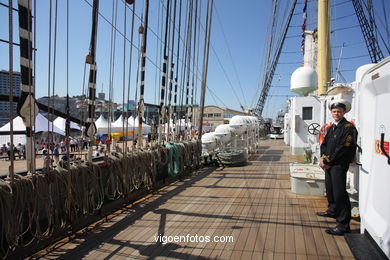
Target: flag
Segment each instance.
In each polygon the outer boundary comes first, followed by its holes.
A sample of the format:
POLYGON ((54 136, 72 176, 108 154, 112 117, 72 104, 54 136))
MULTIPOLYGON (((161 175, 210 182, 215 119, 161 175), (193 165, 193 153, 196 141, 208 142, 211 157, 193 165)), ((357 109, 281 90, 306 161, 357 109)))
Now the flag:
POLYGON ((304 33, 306 29, 307 15, 307 6, 308 0, 304 0, 303 15, 303 23, 301 27, 302 31, 303 31, 302 36, 301 46, 301 50, 304 54, 305 40, 305 33, 304 33))

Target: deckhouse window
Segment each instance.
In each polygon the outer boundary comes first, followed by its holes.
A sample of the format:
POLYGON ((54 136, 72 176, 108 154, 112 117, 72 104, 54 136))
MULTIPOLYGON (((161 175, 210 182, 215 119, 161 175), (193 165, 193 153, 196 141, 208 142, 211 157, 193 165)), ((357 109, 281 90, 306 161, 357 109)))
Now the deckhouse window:
POLYGON ((305 120, 312 120, 312 107, 303 107, 302 110, 302 119, 305 120))

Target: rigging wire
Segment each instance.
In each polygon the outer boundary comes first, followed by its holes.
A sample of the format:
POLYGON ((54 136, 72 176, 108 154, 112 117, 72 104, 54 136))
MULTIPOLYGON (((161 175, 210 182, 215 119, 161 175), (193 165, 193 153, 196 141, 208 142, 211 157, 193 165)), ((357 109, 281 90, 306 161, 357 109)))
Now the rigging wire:
POLYGON ((13 84, 13 14, 12 12, 13 8, 12 4, 12 0, 9 0, 9 4, 8 8, 9 8, 8 13, 9 17, 9 105, 10 111, 9 109, 10 129, 10 157, 9 176, 11 179, 11 184, 15 183, 14 182, 14 149, 13 122, 13 116, 14 118, 13 111, 14 110, 13 93, 14 89, 13 84))
MULTIPOLYGON (((174 76, 174 56, 175 36, 175 30, 172 30, 172 41, 171 56, 170 65, 171 63, 170 69, 170 73, 169 90, 168 107, 167 111, 168 115, 167 130, 167 142, 171 141, 171 134, 170 125, 172 118, 171 104, 172 98, 172 92, 174 76)), ((176 18, 177 0, 174 0, 173 23, 172 21, 173 27, 174 28, 175 28, 176 18)), ((165 130, 165 125, 164 128, 165 130)))
POLYGON ((163 141, 164 142, 162 134, 162 129, 165 118, 165 109, 164 105, 165 97, 165 89, 167 76, 168 54, 167 55, 168 42, 169 20, 170 0, 168 0, 167 5, 165 17, 165 22, 164 41, 163 62, 162 80, 161 87, 160 103, 159 112, 159 129, 158 142, 160 145, 163 141))
MULTIPOLYGON (((69 0, 67 0, 66 5, 66 91, 67 95, 66 96, 66 114, 67 114, 65 130, 66 140, 67 169, 69 172, 70 166, 70 153, 69 149, 70 145, 70 123, 69 119, 70 115, 69 106, 69 0)), ((71 198, 71 186, 69 185, 69 195, 71 198)), ((69 184, 71 183, 70 175, 69 174, 68 181, 69 179, 69 184)))
MULTIPOLYGON (((347 57, 339 58, 331 58, 331 60, 340 60, 338 59, 345 60, 355 59, 359 58, 368 57, 370 56, 368 54, 365 54, 361 55, 347 57)), ((284 62, 280 62, 277 64, 301 64, 301 62, 295 61, 288 61, 284 62)))
MULTIPOLYGON (((134 150, 136 142, 135 135, 135 121, 137 113, 138 101, 138 89, 139 77, 139 73, 141 65, 141 53, 140 48, 137 49, 139 50, 138 53, 137 64, 136 83, 136 89, 134 95, 135 95, 134 100, 135 102, 133 114, 133 138, 132 149, 134 150)), ((140 30, 138 36, 138 47, 139 47, 141 43, 141 37, 139 37, 141 34, 140 30)), ((139 25, 142 26, 143 26, 143 24, 139 25)))
MULTIPOLYGON (((48 103, 47 101, 48 109, 48 117, 49 119, 47 123, 48 135, 48 139, 49 147, 53 142, 53 133, 50 129, 50 119, 52 118, 51 95, 50 87, 51 77, 51 57, 52 37, 51 35, 52 31, 52 0, 50 0, 49 5, 49 29, 48 46, 49 44, 48 51, 48 99, 48 103)), ((53 159, 53 155, 52 154, 51 159, 53 159)))
POLYGON ((331 33, 333 33, 337 31, 347 30, 350 29, 360 27, 359 23, 358 25, 354 25, 346 27, 338 28, 331 30, 331 33))
MULTIPOLYGON (((197 49, 196 64, 195 69, 196 67, 196 75, 200 74, 199 73, 199 66, 200 44, 200 21, 202 6, 202 1, 199 1, 199 14, 198 16, 199 18, 196 17, 196 23, 198 24, 198 28, 197 49)), ((198 80, 195 80, 195 101, 197 100, 198 82, 198 80)), ((194 123, 196 123, 195 121, 194 123)))
MULTIPOLYGON (((386 43, 386 42, 383 37, 374 20, 373 22, 373 27, 375 27, 371 29, 375 30, 375 33, 377 34, 379 33, 380 38, 382 41, 382 42, 388 53, 390 53, 389 47, 386 43)), ((365 7, 369 14, 370 18, 370 20, 374 19, 374 17, 370 11, 370 10, 367 5, 365 1, 362 1, 365 7)), ((378 17, 381 22, 381 19, 379 15, 375 15, 375 17, 378 17)), ((374 11, 376 10, 372 8, 371 11, 377 13, 374 11)), ((376 34, 376 39, 377 39, 379 45, 379 43, 377 35, 376 34)), ((388 28, 388 26, 383 26, 386 28, 388 28)), ((390 36, 388 35, 387 35, 388 37, 390 36)))
MULTIPOLYGON (((158 104, 158 99, 161 92, 162 80, 162 78, 159 73, 162 73, 162 69, 160 65, 161 63, 162 65, 163 57, 163 44, 164 42, 162 40, 158 42, 159 49, 158 60, 156 57, 156 59, 158 62, 159 66, 157 70, 155 71, 157 72, 158 84, 156 87, 156 100, 155 104, 158 104)), ((161 20, 158 22, 161 24, 159 34, 160 34, 160 38, 161 40, 164 36, 164 10, 165 9, 161 8, 161 20)), ((159 123, 157 122, 156 122, 157 124, 159 123)))
MULTIPOLYGON (((158 92, 159 86, 159 82, 158 71, 156 68, 155 72, 155 76, 154 81, 155 85, 154 102, 155 105, 157 102, 158 95, 159 91, 158 92)), ((159 59, 161 58, 159 50, 161 49, 160 44, 161 46, 161 42, 157 42, 156 47, 156 55, 155 53, 156 64, 160 64, 161 61, 159 59)), ((160 25, 163 23, 160 23, 161 6, 161 2, 159 1, 158 9, 157 28, 157 32, 161 33, 160 32, 160 25)))
POLYGON ((188 136, 187 127, 188 123, 189 103, 189 92, 191 64, 191 58, 192 38, 192 27, 193 1, 191 1, 190 4, 188 20, 188 27, 187 31, 188 35, 187 40, 187 53, 188 57, 186 67, 187 71, 186 75, 186 90, 185 119, 185 125, 184 138, 186 139, 188 136))
MULTIPOLYGON (((124 118, 125 112, 124 108, 125 109, 126 81, 126 43, 127 23, 127 14, 126 1, 124 4, 124 28, 123 47, 123 74, 122 97, 122 116, 121 114, 122 122, 122 134, 125 134, 125 121, 127 125, 127 118, 124 118)), ((124 154, 126 140, 122 143, 122 151, 124 154)), ((116 147, 113 147, 113 151, 117 151, 116 147)))
POLYGON ((205 97, 207 82, 208 65, 209 57, 210 42, 211 36, 212 18, 214 1, 212 0, 210 5, 210 0, 208 0, 207 4, 206 23, 205 37, 203 53, 203 61, 202 82, 202 87, 200 105, 200 121, 199 128, 198 139, 201 139, 202 134, 203 122, 204 111, 205 97), (210 13, 210 18, 209 16, 210 13))
POLYGON ((177 57, 176 64, 176 68, 174 86, 174 102, 173 121, 173 141, 177 140, 176 139, 176 129, 177 109, 177 105, 178 107, 177 100, 178 83, 179 77, 179 64, 180 44, 180 36, 181 30, 182 10, 182 0, 180 0, 179 9, 179 15, 178 34, 178 43, 177 52, 176 59, 177 57))
MULTIPOLYGON (((30 14, 33 24, 33 45, 30 45, 29 48, 32 53, 33 61, 33 66, 34 70, 28 73, 32 73, 31 78, 32 76, 32 89, 33 93, 36 93, 35 85, 36 73, 36 47, 35 49, 36 43, 36 0, 34 0, 34 16, 31 16, 31 12, 30 14)), ((35 131, 33 131, 33 137, 31 140, 32 144, 31 146, 33 150, 34 148, 34 143, 35 131)), ((37 108, 35 99, 34 98, 34 103, 35 105, 33 107, 34 115, 37 114, 36 111, 37 108)), ((33 164, 34 170, 35 173, 36 165, 36 156, 34 156, 33 164)), ((30 5, 29 8, 31 8, 30 5)))
MULTIPOLYGON (((112 26, 111 35, 111 51, 110 60, 109 87, 108 118, 108 142, 105 143, 111 144, 110 143, 110 142, 112 127, 111 127, 113 108, 113 94, 114 96, 113 90, 115 69, 116 39, 116 34, 112 26)), ((114 1, 113 0, 112 13, 112 19, 115 27, 117 26, 118 4, 118 0, 114 1)), ((106 152, 110 152, 110 145, 108 145, 107 149, 108 151, 106 152)))
MULTIPOLYGON (((198 5, 198 0, 195 0, 195 9, 194 28, 194 37, 193 57, 192 62, 193 60, 192 71, 192 83, 191 102, 190 121, 192 127, 194 124, 194 100, 195 82, 196 62, 196 52, 197 32, 197 25, 198 5)), ((190 131, 190 136, 192 140, 192 131, 190 131)))
MULTIPOLYGON (((257 78, 257 85, 259 85, 259 87, 256 87, 256 92, 254 96, 253 95, 253 100, 251 104, 251 107, 254 107, 258 94, 260 87, 260 78, 262 78, 264 72, 262 71, 261 70, 257 78)), ((260 64, 259 68, 260 67, 261 68, 266 66, 266 60, 265 58, 266 52, 263 51, 261 55, 260 64)), ((267 26, 267 30, 265 35, 270 35, 272 31, 270 26, 267 26)), ((273 19, 272 14, 269 18, 268 24, 271 24, 273 19)), ((272 13, 273 7, 272 3, 269 7, 269 13, 272 13)), ((266 49, 267 47, 267 41, 264 41, 263 45, 263 49, 266 49)))
MULTIPOLYGON (((385 28, 387 37, 387 42, 390 47, 390 36, 388 23, 387 14, 385 6, 385 2, 384 1, 386 0, 382 0, 382 6, 383 14, 385 22, 383 24, 383 22, 380 17, 381 16, 378 16, 380 21, 381 22, 383 27, 385 28)), ((374 11, 375 13, 375 8, 374 11)))
POLYGON ((221 20, 218 10, 215 5, 215 10, 216 16, 218 20, 220 26, 224 41, 227 47, 228 53, 233 66, 234 71, 238 84, 238 85, 240 88, 243 99, 245 105, 249 105, 246 100, 241 82, 240 77, 239 78, 237 67, 234 61, 228 42, 221 20))
MULTIPOLYGON (((179 115, 180 113, 180 118, 178 119, 182 119, 181 115, 183 111, 183 103, 184 93, 185 75, 185 71, 187 63, 187 59, 188 37, 188 30, 187 32, 188 26, 188 19, 189 7, 190 6, 186 5, 185 20, 184 18, 185 23, 184 28, 184 32, 183 32, 185 39, 183 43, 183 46, 182 57, 184 57, 184 62, 182 62, 181 75, 180 94, 179 101, 180 99, 180 110, 179 115)), ((179 131, 180 133, 182 120, 180 120, 179 121, 179 131)))
MULTIPOLYGON (((125 35, 115 26, 99 11, 98 10, 98 15, 103 18, 104 21, 108 23, 111 27, 113 27, 116 32, 123 37, 125 35)), ((146 59, 157 69, 161 72, 162 70, 162 68, 155 62, 150 58, 147 56, 146 55, 146 59)), ((147 29, 158 39, 160 43, 163 43, 162 38, 163 37, 158 36, 158 35, 152 28, 148 27, 147 29)), ((127 38, 126 37, 126 41, 131 44, 132 47, 139 51, 139 46, 137 46, 133 43, 127 38)), ((91 3, 87 0, 83 0, 85 3, 92 7, 93 7, 91 3)), ((134 15, 141 21, 142 21, 142 15, 141 17, 135 13, 134 15)), ((183 40, 180 36, 179 38, 183 43, 183 40)), ((184 61, 177 59, 183 63, 184 61)), ((204 32, 203 24, 202 27, 202 28, 204 32)), ((122 2, 125 0, 121 0, 122 2)), ((200 80, 199 77, 198 80, 200 80)), ((165 9, 164 5, 163 6, 165 9)))
MULTIPOLYGON (((130 46, 129 63, 128 79, 127 98, 127 102, 129 102, 130 98, 131 75, 132 63, 133 48, 131 47, 130 46)), ((127 154, 128 150, 127 144, 128 138, 128 131, 129 117, 128 110, 129 112, 129 107, 127 104, 126 113, 126 125, 125 142, 125 146, 124 151, 125 155, 127 154)), ((133 4, 132 9, 132 15, 131 34, 131 46, 133 45, 134 29, 135 8, 135 4, 133 4)), ((137 90, 137 85, 135 87, 137 90)))
MULTIPOLYGON (((58 18, 58 0, 55 1, 54 20, 54 33, 53 52, 53 60, 52 67, 53 65, 52 86, 52 90, 51 92, 53 97, 55 96, 56 86, 56 67, 57 61, 56 63, 57 57, 57 46, 58 18)), ((53 105, 52 100, 49 96, 48 103, 49 104, 51 104, 52 111, 53 113, 54 109, 54 103, 53 105)), ((53 140, 54 125, 52 122, 51 127, 51 137, 53 140)), ((49 107, 49 117, 50 115, 50 105, 49 107)), ((50 74, 49 77, 50 79, 50 74)))
MULTIPOLYGON (((110 22, 109 21, 104 15, 99 12, 98 11, 98 15, 103 18, 103 20, 107 22, 115 31, 123 37, 124 36, 123 32, 122 32, 115 26, 110 22)), ((161 71, 161 67, 157 64, 151 59, 147 56, 146 55, 146 59, 155 67, 161 71)), ((137 46, 133 43, 127 38, 126 37, 126 41, 131 44, 132 44, 132 47, 135 48, 139 51, 140 51, 137 46)), ((161 41, 161 38, 155 34, 156 33, 149 27, 148 26, 148 30, 152 32, 156 35, 156 38, 161 41)), ((89 0, 82 0, 85 2, 92 7, 92 4, 87 1, 89 0)), ((134 14, 138 17, 140 17, 136 15, 137 14, 134 14)))
MULTIPOLYGON (((333 22, 336 21, 337 21, 351 17, 357 15, 354 13, 350 13, 352 14, 345 15, 338 17, 336 17, 329 20, 333 22)), ((294 28, 300 28, 303 26, 301 25, 292 25, 289 27, 294 28)), ((313 22, 311 23, 307 23, 307 26, 317 25, 317 22, 313 22)))

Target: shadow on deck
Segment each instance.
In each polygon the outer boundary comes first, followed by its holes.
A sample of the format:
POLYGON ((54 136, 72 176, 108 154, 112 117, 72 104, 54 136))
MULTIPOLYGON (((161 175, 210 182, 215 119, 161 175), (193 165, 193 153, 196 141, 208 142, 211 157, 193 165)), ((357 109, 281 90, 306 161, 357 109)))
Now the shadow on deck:
MULTIPOLYGON (((315 216, 315 212, 325 209, 326 202, 324 197, 296 195, 290 191, 288 164, 290 160, 288 147, 284 146, 282 141, 267 140, 262 143, 261 151, 251 157, 251 163, 244 167, 228 168, 221 170, 205 169, 195 174, 189 179, 174 183, 161 190, 157 194, 129 209, 123 211, 110 220, 41 256, 48 259, 59 258, 67 259, 82 258, 97 259, 122 258, 151 259, 168 257, 178 259, 304 259, 329 259, 333 258, 354 259, 343 237, 334 237, 325 233, 324 229, 334 225, 333 221, 315 216), (217 242, 216 238, 230 239, 230 242, 217 242), (207 242, 202 240, 207 238, 211 240, 207 242)), ((355 223, 351 228, 357 230, 359 226, 355 223)))

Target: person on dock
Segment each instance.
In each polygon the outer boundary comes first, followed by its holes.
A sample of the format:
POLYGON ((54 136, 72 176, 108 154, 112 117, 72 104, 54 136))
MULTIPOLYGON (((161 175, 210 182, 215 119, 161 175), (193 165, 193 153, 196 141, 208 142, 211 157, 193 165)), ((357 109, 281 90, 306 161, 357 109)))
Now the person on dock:
POLYGON ((349 224, 351 219, 351 206, 348 194, 346 190, 346 181, 347 173, 350 163, 354 162, 357 145, 357 131, 354 125, 346 120, 343 115, 350 111, 350 104, 346 102, 346 104, 339 102, 331 102, 330 107, 331 113, 334 120, 333 124, 326 134, 323 142, 321 145, 321 154, 320 165, 325 171, 325 184, 328 203, 328 209, 323 212, 317 212, 317 216, 335 218, 337 222, 337 226, 326 230, 327 234, 340 235, 350 232, 349 224))
POLYGON ((49 170, 51 168, 52 164, 52 160, 49 155, 48 152, 48 151, 46 148, 42 150, 43 158, 43 167, 45 170, 49 170))
POLYGON ((59 161, 59 157, 60 155, 59 150, 59 146, 57 143, 54 148, 54 157, 56 165, 58 165, 59 161))

